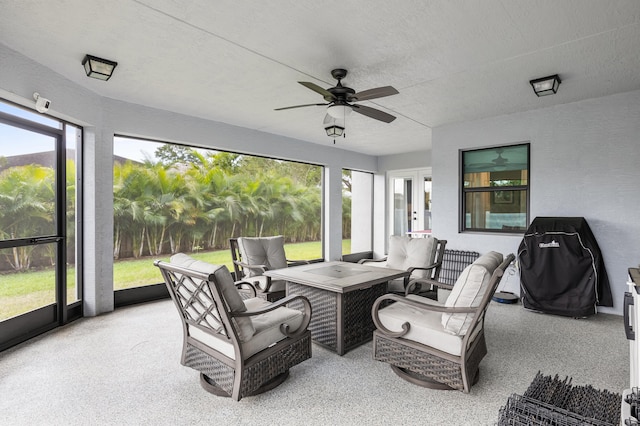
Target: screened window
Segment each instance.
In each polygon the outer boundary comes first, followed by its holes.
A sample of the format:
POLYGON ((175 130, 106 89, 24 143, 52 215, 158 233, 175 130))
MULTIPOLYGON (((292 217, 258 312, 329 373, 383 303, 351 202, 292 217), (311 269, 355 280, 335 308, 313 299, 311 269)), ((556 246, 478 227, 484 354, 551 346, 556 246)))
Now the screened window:
POLYGON ((322 259, 322 166, 313 165, 154 141, 116 136, 114 140, 113 183, 114 217, 114 289, 119 290, 139 288, 159 283, 162 279, 151 260, 168 260, 171 255, 180 252, 213 264, 224 264, 233 271, 229 241, 233 237, 284 236, 286 256, 290 259, 322 259))
POLYGON ((460 150, 461 190, 461 202, 460 231, 512 232, 521 232, 526 230, 529 222, 529 143, 472 150, 460 150))

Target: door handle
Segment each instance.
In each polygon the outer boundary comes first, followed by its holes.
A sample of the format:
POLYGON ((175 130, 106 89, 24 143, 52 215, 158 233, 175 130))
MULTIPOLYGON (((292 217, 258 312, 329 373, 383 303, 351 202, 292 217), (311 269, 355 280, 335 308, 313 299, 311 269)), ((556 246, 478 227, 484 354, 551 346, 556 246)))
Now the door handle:
POLYGON ((630 307, 634 306, 634 301, 632 293, 628 292, 625 292, 624 297, 624 305, 623 309, 624 313, 624 323, 625 333, 627 340, 635 340, 635 331, 632 326, 629 322, 630 317, 629 312, 630 307))
POLYGON ((49 237, 41 237, 31 238, 30 241, 31 244, 40 244, 58 242, 63 240, 63 237, 53 236, 49 237))

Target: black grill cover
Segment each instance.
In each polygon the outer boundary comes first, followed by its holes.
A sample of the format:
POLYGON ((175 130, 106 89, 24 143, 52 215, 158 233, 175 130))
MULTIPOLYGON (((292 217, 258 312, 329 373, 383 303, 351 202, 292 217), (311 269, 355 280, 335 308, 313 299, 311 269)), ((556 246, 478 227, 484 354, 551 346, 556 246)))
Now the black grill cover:
POLYGON ((608 278, 601 253, 596 240, 586 220, 581 217, 536 217, 527 230, 518 250, 521 278, 521 297, 525 308, 546 313, 576 317, 590 316, 596 313, 596 305, 605 306, 613 306, 613 302, 608 278))

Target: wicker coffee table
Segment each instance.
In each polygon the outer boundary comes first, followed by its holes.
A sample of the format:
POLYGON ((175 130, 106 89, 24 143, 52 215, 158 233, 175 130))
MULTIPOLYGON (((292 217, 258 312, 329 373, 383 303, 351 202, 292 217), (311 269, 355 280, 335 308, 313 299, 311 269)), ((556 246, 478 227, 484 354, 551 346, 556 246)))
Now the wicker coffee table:
MULTIPOLYGON (((340 355, 372 339, 372 333, 375 329, 371 314, 372 305, 376 298, 386 293, 387 281, 408 275, 408 271, 337 261, 303 265, 268 271, 264 274, 276 279, 287 281, 287 294, 296 294, 306 296, 311 303, 312 313, 309 329, 314 342, 334 351, 340 355)), ((290 307, 296 307, 293 302, 290 307)))

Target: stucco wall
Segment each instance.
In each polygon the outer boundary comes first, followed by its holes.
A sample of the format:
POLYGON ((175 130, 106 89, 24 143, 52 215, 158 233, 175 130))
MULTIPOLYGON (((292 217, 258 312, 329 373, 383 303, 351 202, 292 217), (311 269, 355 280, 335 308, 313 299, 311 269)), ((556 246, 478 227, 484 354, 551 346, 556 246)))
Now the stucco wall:
MULTIPOLYGON (((581 216, 586 218, 597 239, 603 254, 614 298, 614 308, 601 308, 600 312, 621 313, 628 267, 639 265, 640 257, 640 91, 636 91, 522 113, 513 114, 482 120, 439 127, 433 130, 433 197, 438 200, 433 209, 434 235, 449 240, 448 247, 483 252, 494 250, 505 253, 516 252, 522 237, 485 234, 458 233, 458 151, 462 148, 472 148, 525 141, 531 142, 530 197, 531 220, 537 216, 581 216)), ((509 290, 518 290, 518 278, 514 276, 505 284, 509 290)))

